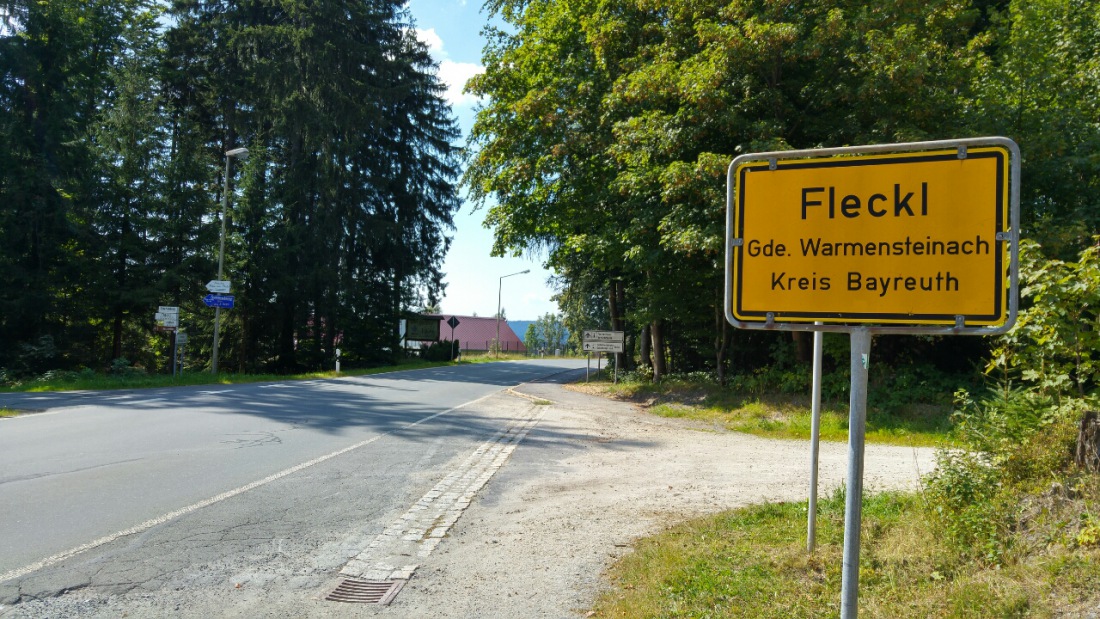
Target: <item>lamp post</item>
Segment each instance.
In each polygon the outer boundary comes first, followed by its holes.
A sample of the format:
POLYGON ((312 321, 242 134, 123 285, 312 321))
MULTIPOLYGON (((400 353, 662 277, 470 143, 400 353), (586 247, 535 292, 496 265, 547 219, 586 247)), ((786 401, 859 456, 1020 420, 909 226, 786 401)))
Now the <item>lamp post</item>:
POLYGON ((499 278, 498 287, 498 307, 496 317, 496 344, 498 348, 498 354, 500 350, 500 327, 501 311, 502 289, 502 282, 504 278, 516 275, 525 274, 530 272, 530 268, 522 271, 502 276, 499 278))
MULTIPOLYGON (((231 159, 236 158, 246 159, 249 152, 247 148, 241 147, 225 151, 226 160, 221 209, 221 228, 218 259, 218 280, 223 280, 224 262, 224 251, 226 231, 226 219, 228 203, 229 183, 231 159)), ((215 314, 211 370, 212 374, 216 374, 218 370, 218 356, 220 321, 220 307, 215 307, 215 314)))

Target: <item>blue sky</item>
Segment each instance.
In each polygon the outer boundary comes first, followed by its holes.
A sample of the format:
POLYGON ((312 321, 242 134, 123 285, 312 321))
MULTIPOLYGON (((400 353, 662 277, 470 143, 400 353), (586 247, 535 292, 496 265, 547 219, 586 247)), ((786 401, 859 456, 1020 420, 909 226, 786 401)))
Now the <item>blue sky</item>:
MULTIPOLYGON (((446 291, 441 304, 444 314, 491 316, 496 314, 498 286, 502 285, 505 315, 511 320, 533 320, 549 312, 559 312, 551 298, 554 292, 547 282, 552 273, 541 266, 545 256, 534 256, 519 258, 491 258, 492 232, 482 226, 486 210, 474 211, 471 203, 465 202, 455 217, 456 229, 451 247, 444 264, 446 291), (501 284, 499 277, 528 269, 531 273, 506 277, 501 284)), ((480 63, 483 44, 481 33, 488 16, 482 12, 480 0, 411 0, 408 5, 415 19, 420 38, 428 44, 440 66, 439 77, 449 85, 448 96, 463 132, 463 145, 472 125, 476 101, 470 96, 461 94, 462 86, 469 77, 482 70, 480 63)))

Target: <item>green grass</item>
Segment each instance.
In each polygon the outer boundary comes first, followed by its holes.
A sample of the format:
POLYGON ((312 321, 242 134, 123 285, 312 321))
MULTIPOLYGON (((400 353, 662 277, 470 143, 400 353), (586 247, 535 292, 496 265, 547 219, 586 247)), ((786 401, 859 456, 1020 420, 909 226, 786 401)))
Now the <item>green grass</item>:
MULTIPOLYGON (((661 386, 639 383, 605 384, 609 395, 642 403, 651 412, 660 416, 691 419, 731 430, 772 438, 807 439, 811 436, 812 422, 810 397, 785 395, 759 396, 744 395, 706 383, 673 384, 661 386)), ((868 442, 916 446, 945 446, 951 443, 949 422, 951 406, 930 404, 911 404, 888 411, 869 405, 866 436, 868 442)), ((828 441, 846 441, 848 434, 848 402, 825 401, 822 405, 820 439, 828 441)))
MULTIPOLYGON (((594 608, 594 617, 667 618, 687 617, 772 618, 836 617, 839 613, 843 536, 843 497, 839 494, 819 503, 817 552, 808 554, 805 536, 807 512, 806 503, 764 504, 686 522, 638 543, 634 551, 613 567, 610 576, 614 589, 600 596, 594 608)), ((872 618, 997 618, 1083 616, 1100 602, 1100 547, 1076 545, 1065 536, 1042 551, 999 566, 984 566, 961 559, 939 540, 918 493, 886 493, 864 499, 859 592, 860 617, 872 618)))
MULTIPOLYGON (((937 470, 924 478, 921 493, 890 493, 864 497, 859 592, 861 618, 1043 618, 1091 616, 1100 606, 1100 476, 1074 467, 1071 456, 1079 420, 1072 406, 1053 416, 1018 434, 1001 431, 996 424, 979 426, 972 410, 970 432, 985 430, 984 441, 997 447, 987 458, 970 456, 974 438, 957 428, 951 439, 947 406, 909 404, 912 394, 903 390, 879 400, 889 408, 868 411, 868 440, 945 445, 937 470)), ((766 504, 691 520, 642 541, 609 572, 613 588, 599 598, 592 613, 598 617, 724 618, 837 617, 840 603, 844 501, 840 493, 819 503, 818 547, 812 555, 806 550, 806 503, 766 504)), ((643 403, 657 414, 689 418, 755 434, 804 438, 809 429, 807 399, 789 395, 745 396, 698 381, 679 381, 664 385, 601 385, 609 393, 643 403)), ((826 405, 821 434, 828 439, 846 435, 845 402, 826 405)))
POLYGON ((19 415, 21 411, 0 407, 0 418, 9 417, 13 417, 19 415))

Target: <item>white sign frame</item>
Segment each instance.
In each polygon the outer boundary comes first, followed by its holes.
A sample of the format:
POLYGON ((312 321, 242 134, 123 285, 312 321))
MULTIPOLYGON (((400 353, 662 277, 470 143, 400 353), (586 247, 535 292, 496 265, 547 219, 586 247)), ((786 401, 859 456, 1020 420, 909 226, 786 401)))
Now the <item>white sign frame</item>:
POLYGON ((1021 158, 1019 148, 1011 139, 1000 137, 983 137, 962 139, 819 149, 765 152, 742 155, 731 161, 727 176, 727 204, 725 298, 724 308, 728 322, 736 328, 755 330, 821 331, 850 333, 865 330, 875 334, 943 334, 999 335, 1009 331, 1015 324, 1019 305, 1018 285, 1020 229, 1020 172, 1021 158), (997 242, 1008 242, 1009 251, 1007 309, 1005 323, 993 326, 967 326, 965 316, 957 316, 955 326, 897 324, 881 323, 815 324, 811 322, 784 322, 781 316, 758 322, 741 321, 733 316, 734 291, 732 268, 735 253, 741 251, 743 241, 735 228, 737 189, 735 172, 742 164, 755 161, 766 162, 773 168, 788 160, 914 152, 957 148, 958 158, 965 158, 968 148, 999 146, 1009 151, 1009 176, 1008 181, 1009 219, 1006 230, 998 232, 997 242))

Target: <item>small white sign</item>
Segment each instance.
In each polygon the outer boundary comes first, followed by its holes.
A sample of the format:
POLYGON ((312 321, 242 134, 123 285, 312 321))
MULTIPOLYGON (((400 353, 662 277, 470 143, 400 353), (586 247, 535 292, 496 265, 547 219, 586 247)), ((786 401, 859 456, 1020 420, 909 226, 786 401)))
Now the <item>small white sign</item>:
POLYGON ((624 342, 624 331, 619 331, 584 330, 582 338, 584 342, 624 342))
POLYGON ((179 314, 161 314, 160 317, 156 318, 157 326, 174 328, 178 327, 179 321, 179 314))
POLYGON ((624 346, 623 342, 585 341, 587 342, 583 342, 583 350, 586 352, 603 352, 620 353, 624 352, 624 346))
POLYGON ((207 290, 212 293, 217 293, 222 294, 231 292, 231 282, 227 280, 211 280, 206 285, 207 290))
POLYGON ((179 314, 179 306, 159 306, 157 312, 161 314, 179 314))
POLYGON ((186 344, 188 341, 188 336, 186 333, 178 332, 176 336, 176 344, 179 345, 186 344))

